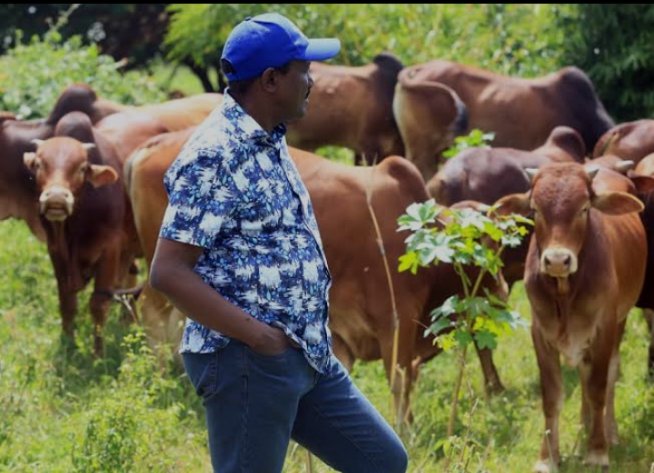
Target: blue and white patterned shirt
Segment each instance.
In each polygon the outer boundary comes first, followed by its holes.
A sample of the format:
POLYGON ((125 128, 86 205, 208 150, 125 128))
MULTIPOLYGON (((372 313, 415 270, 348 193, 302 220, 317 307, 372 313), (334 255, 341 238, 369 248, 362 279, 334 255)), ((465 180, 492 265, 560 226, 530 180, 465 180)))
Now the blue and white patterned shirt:
MULTIPOLYGON (((226 92, 223 103, 195 131, 165 175, 164 182, 170 200, 160 232, 161 237, 205 248, 194 270, 224 298, 258 320, 280 328, 302 348, 309 363, 321 373, 326 369, 331 351, 331 337, 328 327, 328 292, 331 280, 309 195, 289 154, 284 135, 285 127, 281 124, 270 135, 226 92)), ((187 318, 180 352, 209 353, 228 345, 229 338, 187 318)))

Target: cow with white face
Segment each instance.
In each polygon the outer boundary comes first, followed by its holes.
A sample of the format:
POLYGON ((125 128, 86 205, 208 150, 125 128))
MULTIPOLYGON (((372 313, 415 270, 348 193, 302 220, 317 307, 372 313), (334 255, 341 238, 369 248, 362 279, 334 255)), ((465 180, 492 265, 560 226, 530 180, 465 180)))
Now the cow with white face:
POLYGON ((587 169, 576 163, 548 164, 532 172, 531 190, 525 194, 513 194, 500 199, 497 204, 499 212, 517 212, 534 215, 535 229, 531 239, 525 269, 525 286, 532 310, 532 336, 540 373, 541 389, 546 431, 535 471, 551 472, 560 461, 558 420, 563 401, 563 386, 559 358, 561 354, 570 365, 578 367, 582 386, 582 419, 589 433, 585 462, 592 465, 609 466, 608 443, 617 443, 618 435, 614 412, 614 394, 619 364, 619 344, 623 334, 627 315, 638 299, 644 280, 647 249, 645 232, 638 214, 644 205, 624 189, 634 188, 628 178, 610 170, 587 169))

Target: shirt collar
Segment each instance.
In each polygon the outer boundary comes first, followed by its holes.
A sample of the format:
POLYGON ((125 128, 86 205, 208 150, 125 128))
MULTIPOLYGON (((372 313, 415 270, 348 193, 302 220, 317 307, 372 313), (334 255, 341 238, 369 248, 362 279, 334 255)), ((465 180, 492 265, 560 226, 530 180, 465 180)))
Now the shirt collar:
POLYGON ((221 111, 223 117, 231 120, 235 123, 234 132, 242 141, 253 140, 259 144, 271 146, 280 149, 286 131, 286 127, 283 123, 276 126, 271 133, 266 132, 236 101, 229 93, 229 89, 225 89, 221 111))

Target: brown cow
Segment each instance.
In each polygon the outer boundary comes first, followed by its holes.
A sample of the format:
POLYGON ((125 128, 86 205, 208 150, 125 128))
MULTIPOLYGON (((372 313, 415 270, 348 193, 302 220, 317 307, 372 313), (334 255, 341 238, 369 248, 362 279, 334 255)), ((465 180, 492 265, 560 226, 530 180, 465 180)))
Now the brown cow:
POLYGON ((598 141, 593 151, 593 157, 598 157, 607 154, 616 155, 625 160, 631 160, 637 163, 646 156, 654 152, 654 120, 650 119, 644 119, 620 124, 612 128, 603 134, 598 141))
POLYGON ((26 121, 16 120, 12 114, 4 112, 0 118, 0 219, 17 218, 25 221, 34 235, 45 241, 45 234, 40 222, 37 203, 38 195, 33 181, 23 163, 23 153, 34 150, 33 140, 38 139, 43 140, 52 136, 56 124, 62 116, 71 111, 78 111, 88 114, 93 123, 118 111, 118 106, 105 101, 99 101, 91 88, 85 85, 77 84, 66 88, 59 97, 47 119, 26 121))
POLYGON ((37 201, 42 225, 46 232, 48 250, 54 269, 58 287, 63 330, 71 339, 74 334, 74 319, 77 309, 77 293, 84 288, 90 279, 94 279, 95 287, 89 304, 94 323, 94 353, 99 356, 103 353, 102 330, 112 291, 121 279, 127 276, 128 270, 139 250, 127 197, 121 177, 122 163, 113 145, 99 131, 94 130, 88 115, 73 111, 62 118, 55 129, 55 136, 44 141, 37 140, 37 151, 24 154, 25 167, 33 174, 39 196, 37 201))
MULTIPOLYGON (((554 129, 544 144, 532 151, 524 151, 511 148, 471 148, 463 151, 447 161, 438 173, 431 178, 427 184, 428 192, 441 205, 450 206, 460 201, 471 200, 491 205, 502 197, 513 193, 526 192, 530 186, 530 181, 524 169, 537 168, 549 162, 583 162, 586 151, 580 135, 572 128, 560 126, 554 129)), ((506 248, 503 258, 505 266, 503 271, 505 279, 509 285, 523 278, 524 266, 528 245, 526 239, 518 248, 506 248)))
MULTIPOLYGON (((504 76, 473 67, 442 60, 438 60, 405 68, 399 75, 399 83, 411 82, 421 84, 441 84, 452 88, 467 107, 470 129, 478 128, 486 132, 495 132, 494 146, 531 150, 543 143, 553 128, 559 125, 569 126, 580 133, 587 149, 591 150, 600 136, 614 124, 596 94, 591 82, 584 72, 574 67, 567 67, 544 77, 533 79, 525 79, 504 76)), ((396 118, 408 152, 411 148, 415 160, 432 157, 437 149, 425 136, 440 130, 442 111, 426 99, 398 104, 396 118), (402 120, 402 116, 421 116, 420 120, 413 122, 402 120), (413 145, 412 139, 421 139, 421 143, 413 145)))
POLYGON ((376 55, 371 64, 358 67, 330 65, 315 62, 311 64, 310 72, 314 81, 306 115, 298 121, 289 124, 287 138, 289 144, 302 149, 312 151, 322 146, 331 145, 347 147, 355 151, 358 161, 364 156, 369 164, 390 155, 404 155, 403 143, 393 116, 392 105, 397 76, 403 65, 395 56, 387 53, 376 55))
MULTIPOLYGON (((615 384, 619 368, 619 348, 628 312, 635 304, 642 288, 645 271, 646 235, 637 213, 643 209, 642 203, 632 195, 622 192, 595 193, 590 183, 597 171, 589 172, 578 163, 559 163, 542 166, 533 179, 531 193, 515 194, 503 198, 497 203, 501 212, 535 212, 535 231, 531 239, 525 272, 525 286, 532 310, 532 336, 539 368, 546 435, 544 435, 536 471, 549 472, 560 462, 558 420, 563 401, 563 385, 558 356, 563 355, 569 364, 579 367, 582 390, 582 419, 589 432, 586 462, 592 465, 609 466, 608 442, 617 443, 618 435, 614 409, 615 384)), ((594 178, 606 180, 602 188, 608 189, 614 181, 618 189, 625 188, 621 181, 629 181, 623 176, 609 171, 594 178)))
POLYGON ((424 81, 419 76, 405 73, 405 69, 399 74, 393 102, 393 113, 405 147, 405 156, 418 167, 425 180, 429 179, 437 169, 442 152, 451 145, 455 137, 468 130, 468 116, 467 107, 454 90, 442 83, 424 81))
MULTIPOLYGON (((405 234, 396 233, 397 219, 410 203, 428 200, 423 181, 414 166, 402 158, 391 156, 375 167, 354 167, 338 164, 304 151, 291 148, 291 154, 311 197, 333 279, 330 295, 330 321, 335 353, 349 369, 356 359, 368 360, 383 359, 389 378, 391 371, 394 322, 386 274, 366 200, 366 192, 371 191, 373 208, 378 220, 386 254, 393 273, 392 277, 399 318, 399 345, 398 362, 405 376, 396 376, 392 387, 399 413, 407 411, 410 392, 419 364, 435 356, 439 351, 431 338, 423 338, 424 327, 430 324, 430 311, 460 289, 458 277, 450 265, 442 264, 419 272, 417 276, 394 271, 398 258, 405 250, 405 234)), ((167 201, 162 181, 163 174, 189 136, 188 131, 164 135, 151 140, 131 157, 125 173, 138 231, 147 260, 151 261, 167 201)), ((156 291, 147 286, 142 296, 146 299, 141 310, 149 335, 156 340, 177 343, 181 335, 180 314, 156 291)), ((479 353, 489 390, 498 390, 502 387, 488 350, 479 353)))
POLYGON ((43 227, 47 236, 48 251, 54 267, 59 295, 59 305, 64 333, 72 338, 74 331, 74 317, 77 310, 77 292, 84 288, 90 279, 95 279, 95 288, 90 300, 90 307, 94 323, 94 352, 99 355, 102 351, 101 331, 113 288, 119 274, 121 260, 130 265, 135 255, 121 255, 122 248, 127 248, 127 241, 131 237, 122 232, 132 215, 127 210, 128 204, 120 177, 121 163, 113 146, 98 133, 94 131, 88 116, 78 112, 72 112, 62 118, 53 138, 43 141, 37 140, 37 151, 24 154, 25 165, 34 176, 37 190, 40 194, 37 202, 43 227), (59 136, 62 128, 68 133, 74 129, 77 136, 84 137, 84 142, 65 136, 59 136))

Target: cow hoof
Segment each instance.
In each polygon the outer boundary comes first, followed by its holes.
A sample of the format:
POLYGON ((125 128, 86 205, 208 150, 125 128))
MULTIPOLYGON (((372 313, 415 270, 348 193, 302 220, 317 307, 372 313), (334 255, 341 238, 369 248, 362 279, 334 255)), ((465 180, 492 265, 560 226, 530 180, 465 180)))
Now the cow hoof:
POLYGON ((584 462, 585 465, 594 466, 598 466, 608 468, 609 464, 609 459, 608 452, 596 451, 589 451, 586 456, 584 462))
POLYGON ((534 466, 533 473, 553 473, 558 471, 558 467, 554 463, 549 460, 538 460, 534 466))

